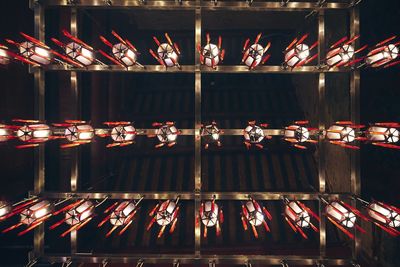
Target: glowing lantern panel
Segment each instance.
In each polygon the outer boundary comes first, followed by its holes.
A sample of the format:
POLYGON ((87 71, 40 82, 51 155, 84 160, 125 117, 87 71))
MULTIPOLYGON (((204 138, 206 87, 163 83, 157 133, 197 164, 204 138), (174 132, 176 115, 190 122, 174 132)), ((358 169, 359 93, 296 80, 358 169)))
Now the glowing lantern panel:
POLYGON ((94 130, 91 125, 84 124, 80 124, 82 125, 73 125, 69 126, 65 129, 65 133, 64 133, 67 140, 72 142, 89 141, 94 137, 94 130))
POLYGON ((92 216, 94 207, 93 203, 90 201, 84 201, 83 203, 66 212, 65 217, 65 222, 69 225, 76 225, 84 221, 90 217, 92 216))
POLYGON ((20 54, 24 57, 28 59, 38 63, 42 65, 47 65, 51 63, 52 56, 50 50, 47 49, 39 46, 33 43, 34 42, 28 42, 28 41, 20 44, 19 49, 20 54))
POLYGON ((119 226, 124 225, 130 222, 129 215, 136 209, 136 205, 132 202, 126 201, 124 201, 117 206, 115 210, 111 213, 110 218, 110 223, 113 225, 119 226))
POLYGON ((326 136, 329 140, 334 141, 338 141, 348 143, 353 142, 356 138, 354 129, 348 126, 336 125, 334 125, 328 128, 326 136))
POLYGON ((396 228, 400 226, 400 217, 399 213, 392 209, 390 206, 381 204, 376 202, 372 202, 368 207, 368 215, 375 220, 380 223, 389 227, 396 228))
POLYGON ((289 217, 298 227, 306 228, 310 226, 310 216, 308 212, 299 206, 297 202, 296 201, 292 201, 285 205, 285 216, 289 217))
POLYGON ((351 211, 338 202, 331 202, 326 208, 326 213, 332 218, 342 225, 348 228, 353 228, 357 219, 356 215, 351 211))
POLYGON ((399 53, 399 48, 393 44, 388 44, 369 52, 365 60, 367 64, 373 67, 378 67, 392 61, 398 57, 399 53))
POLYGON ((6 127, 8 126, 1 124, 0 125, 0 142, 2 142, 6 141, 10 138, 11 134, 11 132, 9 128, 6 127))
POLYGON ((293 139, 300 143, 305 142, 310 139, 310 134, 309 130, 305 127, 304 127, 297 125, 292 125, 286 128, 285 129, 284 134, 284 138, 289 139, 293 139))
POLYGON ((50 214, 51 210, 51 204, 48 200, 43 200, 38 203, 31 206, 26 209, 25 209, 20 213, 21 221, 22 224, 30 225, 38 220, 39 220, 50 214))
POLYGON ((127 66, 134 66, 137 60, 137 56, 135 52, 123 43, 117 43, 119 44, 115 44, 112 48, 112 52, 115 58, 120 61, 124 63, 127 66))
POLYGON ((111 138, 116 142, 129 142, 134 140, 136 136, 136 129, 131 125, 119 125, 111 129, 111 138))
POLYGON ((203 203, 203 208, 201 212, 200 213, 201 221, 205 227, 212 227, 216 225, 218 220, 219 210, 219 206, 214 202, 213 204, 213 201, 207 201, 203 203))
POLYGON ((51 130, 49 126, 45 124, 29 124, 23 126, 18 129, 16 134, 19 139, 26 142, 31 141, 31 142, 36 140, 39 141, 47 140, 50 136, 51 134, 51 130))
POLYGON ((67 44, 65 48, 65 53, 74 60, 75 60, 84 65, 87 66, 92 64, 94 60, 94 56, 92 51, 79 44, 75 42, 70 42, 72 43, 67 44))
POLYGON ((8 51, 9 50, 5 47, 0 45, 0 64, 2 65, 6 65, 10 63, 10 57, 8 51))
POLYGON ((395 143, 399 141, 399 134, 400 136, 398 129, 389 127, 373 126, 368 128, 367 132, 367 136, 370 141, 376 142, 395 143))
POLYGON ((349 62, 353 57, 355 53, 354 47, 349 44, 345 44, 332 50, 327 53, 327 58, 326 62, 329 67, 333 67, 338 64, 343 64, 349 62))

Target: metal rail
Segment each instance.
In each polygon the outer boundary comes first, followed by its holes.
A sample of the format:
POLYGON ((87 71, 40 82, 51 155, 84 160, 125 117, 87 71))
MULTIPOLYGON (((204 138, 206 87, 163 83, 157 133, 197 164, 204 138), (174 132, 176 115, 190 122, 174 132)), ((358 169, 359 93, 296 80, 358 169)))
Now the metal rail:
POLYGON ((42 68, 46 71, 65 71, 88 72, 123 72, 146 73, 194 73, 198 72, 205 73, 270 73, 287 74, 310 73, 352 72, 352 68, 333 68, 329 69, 325 68, 319 68, 319 66, 304 66, 298 67, 292 70, 283 68, 282 66, 270 66, 266 65, 262 66, 257 66, 254 70, 249 70, 247 66, 241 65, 225 65, 217 66, 215 70, 206 66, 186 65, 181 65, 181 68, 173 67, 169 68, 159 65, 146 65, 142 68, 137 66, 133 66, 128 68, 124 68, 116 65, 91 65, 85 68, 76 68, 63 65, 52 65, 41 67, 33 67, 33 69, 42 68))
POLYGON ((198 197, 207 200, 214 198, 217 200, 248 200, 250 196, 257 200, 281 200, 284 198, 302 200, 318 200, 322 197, 327 200, 342 199, 347 199, 351 198, 351 193, 331 193, 305 192, 225 192, 200 192, 202 193, 184 191, 172 192, 163 191, 157 192, 152 191, 130 192, 82 192, 78 191, 64 192, 53 192, 47 191, 40 194, 41 197, 51 199, 60 199, 72 197, 76 198, 103 199, 107 198, 110 199, 138 199, 143 196, 145 200, 171 199, 179 196, 181 200, 194 200, 198 197))
POLYGON ((217 264, 231 264, 246 265, 247 263, 256 264, 281 265, 282 261, 288 264, 305 265, 318 266, 323 263, 329 266, 336 265, 350 265, 352 264, 351 260, 334 258, 330 258, 322 259, 318 256, 314 256, 278 255, 203 255, 196 257, 196 254, 166 254, 150 255, 152 254, 128 255, 102 254, 86 254, 80 253, 74 256, 68 255, 46 255, 43 259, 50 262, 65 262, 69 260, 73 262, 82 263, 96 263, 101 264, 105 260, 111 263, 136 263, 139 261, 150 264, 171 264, 177 261, 181 264, 208 264, 210 260, 215 262, 217 264))
POLYGON ((153 9, 166 10, 193 10, 197 8, 200 8, 204 10, 233 10, 270 11, 297 11, 335 9, 346 9, 352 6, 348 3, 330 2, 322 5, 318 5, 317 2, 290 2, 283 6, 279 1, 255 1, 250 5, 245 1, 219 1, 216 5, 210 1, 183 1, 180 3, 176 1, 157 0, 155 1, 149 0, 145 1, 137 0, 81 0, 77 1, 71 0, 41 0, 40 3, 46 7, 65 7, 72 6, 80 8, 131 8, 153 9))

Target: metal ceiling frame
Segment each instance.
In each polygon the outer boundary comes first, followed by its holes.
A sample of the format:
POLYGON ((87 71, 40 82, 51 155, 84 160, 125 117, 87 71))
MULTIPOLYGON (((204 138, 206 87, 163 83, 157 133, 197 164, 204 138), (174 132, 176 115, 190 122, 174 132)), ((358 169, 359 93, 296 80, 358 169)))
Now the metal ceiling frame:
MULTIPOLYGON (((195 149, 195 187, 193 192, 79 192, 77 187, 79 178, 79 149, 72 153, 71 182, 71 192, 45 192, 45 146, 35 148, 34 159, 35 169, 33 194, 49 198, 79 197, 121 199, 138 198, 143 195, 148 199, 166 199, 180 195, 181 199, 194 200, 196 217, 202 199, 210 199, 215 195, 216 199, 231 200, 245 200, 250 195, 259 200, 278 200, 284 197, 294 197, 300 200, 319 200, 319 213, 322 215, 324 206, 320 200, 321 196, 328 199, 339 198, 348 198, 352 195, 360 193, 359 155, 357 151, 352 152, 351 161, 351 192, 338 194, 326 193, 325 154, 325 145, 320 138, 318 152, 319 192, 312 193, 306 192, 201 192, 201 140, 200 136, 201 118, 201 73, 318 73, 319 110, 325 110, 325 72, 350 72, 350 90, 351 118, 354 123, 359 123, 359 103, 360 75, 359 70, 343 69, 339 71, 322 69, 317 66, 304 66, 292 71, 284 69, 280 66, 261 66, 251 72, 244 66, 219 66, 215 71, 200 65, 199 54, 195 51, 195 65, 183 66, 181 70, 152 65, 144 69, 132 68, 125 69, 115 66, 91 66, 85 69, 74 69, 59 65, 53 65, 46 68, 31 67, 30 71, 34 74, 35 106, 35 116, 41 120, 45 120, 45 71, 70 71, 71 90, 76 102, 76 116, 79 117, 79 84, 77 72, 84 71, 92 72, 96 71, 111 72, 121 71, 140 72, 161 72, 165 73, 186 72, 195 74, 195 129, 186 129, 186 135, 194 135, 195 149)), ((244 1, 232 2, 216 2, 197 0, 189 1, 97 0, 31 0, 30 4, 34 11, 35 37, 42 41, 45 41, 45 21, 44 12, 45 8, 71 7, 71 34, 78 36, 77 9, 82 8, 135 8, 169 10, 193 10, 195 14, 195 43, 201 43, 201 29, 202 11, 213 10, 288 11, 315 11, 318 15, 319 45, 319 59, 323 59, 325 46, 325 9, 348 9, 350 16, 350 34, 354 35, 359 33, 359 14, 358 7, 347 3, 324 3, 320 6, 315 2, 289 2, 283 6, 280 2, 254 2, 250 5, 244 1)), ((100 263, 109 262, 132 263, 143 261, 149 263, 224 263, 250 265, 248 263, 280 264, 285 263, 289 264, 293 263, 307 265, 323 264, 340 265, 356 264, 360 251, 360 241, 357 235, 353 247, 352 259, 332 259, 326 257, 326 218, 321 215, 319 256, 277 255, 210 255, 201 253, 201 232, 200 225, 196 225, 194 231, 195 241, 193 254, 168 254, 152 255, 85 254, 77 252, 77 232, 71 232, 71 253, 67 255, 49 255, 44 253, 44 225, 37 227, 34 233, 34 248, 30 255, 32 262, 39 259, 51 262, 83 262, 100 263)), ((242 135, 242 129, 224 129, 228 135, 242 135)), ((320 112, 319 129, 325 130, 325 113, 320 112)), ((282 135, 282 130, 266 130, 266 134, 274 135, 282 135)))

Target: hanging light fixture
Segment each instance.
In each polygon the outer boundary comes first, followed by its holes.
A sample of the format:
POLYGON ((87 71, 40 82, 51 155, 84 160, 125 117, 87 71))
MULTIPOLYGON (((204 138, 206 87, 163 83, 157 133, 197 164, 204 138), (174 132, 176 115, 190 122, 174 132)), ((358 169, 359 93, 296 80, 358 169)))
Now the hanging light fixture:
POLYGON ((178 204, 179 200, 179 196, 174 200, 167 200, 161 203, 162 204, 157 204, 149 214, 152 218, 150 222, 147 227, 148 232, 156 221, 161 228, 158 234, 158 239, 162 236, 164 232, 166 227, 171 224, 170 233, 174 232, 178 218, 179 212, 179 206, 178 204))
POLYGON ((263 64, 270 58, 270 54, 266 55, 266 53, 270 47, 271 43, 269 41, 265 47, 258 43, 262 35, 263 34, 259 33, 256 38, 254 43, 253 44, 249 46, 250 38, 246 39, 243 49, 243 53, 242 62, 243 63, 250 68, 248 69, 251 70, 258 66, 260 63, 263 64))
POLYGON ((28 64, 33 65, 47 65, 51 63, 53 59, 53 51, 46 45, 42 42, 26 34, 21 32, 20 34, 27 40, 19 43, 9 39, 6 39, 7 42, 16 46, 19 50, 18 55, 15 55, 14 58, 28 64))
POLYGON ((247 230, 248 228, 247 224, 249 224, 252 228, 255 238, 258 238, 258 233, 256 227, 263 225, 266 231, 270 233, 270 229, 266 221, 265 216, 268 220, 272 220, 272 217, 268 210, 264 207, 263 207, 256 201, 253 198, 249 197, 249 200, 243 204, 242 205, 241 219, 244 230, 247 230))
POLYGON ((372 202, 368 202, 362 199, 357 197, 356 199, 362 203, 364 207, 367 211, 369 217, 368 219, 377 226, 392 236, 396 237, 400 235, 400 231, 395 228, 400 227, 400 209, 391 205, 386 204, 382 202, 374 200, 372 202))
POLYGON ((318 53, 312 56, 310 56, 311 54, 311 50, 318 46, 318 41, 313 44, 310 46, 306 45, 308 44, 303 43, 305 40, 309 35, 310 34, 306 34, 299 39, 295 38, 290 45, 286 48, 284 52, 285 56, 283 65, 292 69, 303 66, 303 65, 307 64, 318 57, 318 53))
POLYGON ((353 59, 355 55, 366 49, 368 46, 366 45, 357 50, 355 50, 354 46, 354 42, 361 36, 357 35, 352 38, 348 40, 348 37, 346 36, 342 38, 330 47, 330 49, 327 54, 325 61, 328 68, 338 68, 344 66, 350 66, 355 64, 364 58, 353 59))
POLYGON ((365 62, 368 66, 375 68, 380 67, 387 68, 399 64, 400 60, 397 60, 399 55, 399 48, 400 42, 395 40, 398 36, 393 36, 375 45, 372 51, 370 51, 366 57, 365 62))
POLYGON ((63 52, 66 57, 71 60, 67 61, 76 67, 86 67, 93 64, 95 62, 106 65, 95 58, 95 52, 93 48, 78 38, 73 36, 67 31, 63 29, 62 34, 69 39, 69 43, 64 43, 55 38, 51 38, 52 41, 64 50, 63 52))
POLYGON ((310 128, 304 127, 310 122, 306 121, 296 121, 294 124, 284 128, 284 140, 288 142, 293 146, 300 149, 307 149, 307 147, 303 145, 303 144, 307 142, 312 143, 317 143, 318 141, 311 139, 310 135, 310 131, 313 131, 317 129, 310 128))
POLYGON ((200 133, 203 138, 203 140, 205 143, 204 147, 206 148, 204 149, 208 149, 210 144, 215 144, 219 147, 221 146, 220 135, 224 132, 217 127, 217 124, 214 120, 211 124, 207 125, 202 125, 200 133))
POLYGON ((90 143, 95 134, 95 132, 92 126, 88 124, 86 124, 86 121, 72 120, 66 120, 65 123, 61 123, 53 124, 55 126, 64 128, 64 137, 71 143, 67 144, 61 145, 61 148, 66 148, 71 147, 78 146, 82 144, 90 143))
POLYGON ((320 219, 313 211, 302 203, 296 200, 291 201, 284 197, 283 203, 284 201, 284 217, 286 221, 294 232, 300 233, 303 238, 308 239, 308 238, 304 231, 305 228, 312 228, 315 232, 319 232, 318 228, 310 221, 312 217, 319 221, 320 219))
POLYGON ((104 37, 100 36, 101 41, 112 49, 112 55, 110 55, 101 50, 98 51, 108 59, 116 64, 126 68, 130 67, 134 65, 138 65, 140 67, 144 68, 144 66, 140 64, 137 60, 139 53, 134 45, 127 39, 123 39, 119 34, 112 30, 112 35, 120 42, 115 44, 114 45, 110 42, 104 37))
POLYGON ((323 200, 327 204, 325 209, 327 217, 333 224, 345 234, 352 239, 354 239, 354 235, 348 230, 354 228, 362 233, 366 233, 366 231, 358 225, 356 224, 357 216, 363 219, 367 218, 361 214, 361 212, 342 201, 337 200, 337 201, 328 202, 323 200))
POLYGON ((221 231, 221 224, 223 223, 224 219, 223 212, 221 208, 215 202, 215 197, 211 200, 203 201, 201 204, 199 212, 200 216, 201 223, 203 224, 204 228, 203 234, 204 238, 207 238, 208 230, 208 228, 214 227, 215 225, 216 229, 216 235, 220 237, 221 231))
POLYGON ((8 65, 10 63, 11 59, 10 53, 9 52, 8 47, 4 46, 5 45, 0 45, 0 65, 8 65))
POLYGON ((176 127, 174 122, 166 122, 164 123, 156 122, 151 125, 154 127, 159 127, 159 128, 155 130, 155 134, 149 134, 148 137, 155 137, 159 140, 159 144, 156 145, 156 148, 159 148, 165 145, 169 147, 176 145, 176 141, 178 136, 181 132, 176 127))
POLYGON ((197 48, 200 55, 200 60, 201 64, 205 65, 214 69, 216 69, 217 65, 224 60, 225 50, 221 49, 222 43, 222 38, 220 35, 218 38, 218 43, 217 45, 212 43, 211 42, 210 34, 208 33, 207 32, 206 37, 207 44, 202 48, 200 44, 199 43, 197 48))
POLYGON ((363 139, 359 137, 357 132, 355 131, 358 129, 365 127, 364 125, 356 125, 354 124, 350 121, 337 121, 334 125, 330 126, 326 131, 326 135, 325 136, 329 141, 332 144, 340 146, 346 148, 355 149, 359 149, 359 147, 351 144, 352 143, 357 140, 363 139))
POLYGON ((264 127, 268 127, 268 124, 260 124, 260 126, 256 125, 256 121, 249 121, 247 126, 244 130, 243 134, 244 138, 244 144, 245 144, 247 149, 248 149, 253 145, 261 149, 263 148, 262 141, 266 138, 270 139, 271 137, 265 135, 263 130, 261 127, 266 128, 264 127))
POLYGON ((2 231, 3 234, 24 225, 28 228, 18 233, 18 237, 19 236, 23 235, 32 230, 43 223, 47 219, 53 214, 51 212, 53 207, 52 203, 46 200, 36 201, 29 201, 21 208, 12 212, 11 216, 15 214, 20 214, 20 222, 2 231))
POLYGON ((153 39, 157 45, 158 46, 157 50, 157 54, 151 49, 149 49, 150 54, 162 65, 166 67, 172 67, 176 66, 176 67, 180 68, 179 61, 179 55, 181 54, 178 45, 172 41, 168 34, 169 33, 165 33, 165 38, 166 36, 167 42, 165 43, 161 43, 154 35, 153 39))
POLYGON ((52 132, 49 126, 37 120, 14 119, 13 122, 19 122, 25 124, 22 126, 17 126, 16 135, 20 140, 29 144, 21 145, 17 146, 17 148, 21 148, 36 147, 41 143, 45 142, 51 138, 52 132))
POLYGON ((388 148, 400 149, 400 146, 395 144, 400 141, 400 135, 399 131, 400 125, 399 123, 389 122, 382 122, 380 123, 376 123, 372 125, 367 129, 366 134, 367 140, 371 142, 374 145, 383 147, 388 148))
POLYGON ((112 127, 107 133, 103 133, 99 134, 99 133, 96 134, 102 137, 110 136, 113 141, 113 143, 107 145, 107 148, 118 146, 125 146, 130 145, 134 143, 134 140, 137 134, 137 132, 135 128, 131 122, 122 121, 119 121, 115 122, 104 122, 107 126, 112 127))
POLYGON ((0 142, 8 141, 8 140, 12 138, 12 130, 7 125, 1 124, 0 125, 0 142))
POLYGON ((133 200, 118 202, 114 203, 103 212, 108 215, 97 225, 100 227, 108 221, 113 226, 106 235, 108 238, 117 228, 122 227, 118 235, 122 235, 128 228, 132 224, 135 215, 139 208, 139 204, 143 198, 143 195, 140 199, 135 201, 133 200))

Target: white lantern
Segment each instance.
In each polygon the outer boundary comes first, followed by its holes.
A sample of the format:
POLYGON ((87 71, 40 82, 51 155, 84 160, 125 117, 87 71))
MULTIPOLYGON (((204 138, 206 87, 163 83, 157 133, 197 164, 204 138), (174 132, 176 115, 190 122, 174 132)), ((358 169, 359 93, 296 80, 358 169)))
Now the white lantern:
POLYGON ((71 42, 65 46, 65 53, 74 60, 86 66, 90 65, 92 64, 94 60, 94 56, 93 51, 90 50, 79 44, 75 42, 71 42))
POLYGON ((136 129, 131 125, 119 125, 112 128, 111 133, 111 138, 116 142, 129 142, 134 140, 136 136, 136 129))
POLYGON ((333 49, 327 53, 326 60, 327 64, 329 67, 333 67, 339 63, 343 64, 348 62, 353 58, 355 51, 353 46, 348 44, 345 44, 341 46, 333 49))
POLYGON ((45 124, 28 124, 19 128, 16 133, 17 137, 22 141, 26 142, 43 141, 47 140, 50 136, 51 134, 51 130, 49 126, 45 124))
POLYGON ((137 56, 135 52, 123 43, 118 43, 112 46, 112 53, 114 57, 118 60, 122 62, 127 66, 134 66, 137 60, 137 56))
POLYGON ((43 218, 51 213, 51 204, 48 200, 43 200, 23 210, 20 214, 21 219, 21 223, 25 224, 26 225, 30 225, 40 219, 43 218))
POLYGON ((253 68, 259 65, 261 61, 264 54, 264 48, 262 45, 258 44, 252 44, 245 53, 248 53, 244 60, 244 64, 250 68, 253 68))
POLYGON ((261 142, 266 137, 262 128, 256 125, 249 125, 245 128, 244 133, 244 140, 252 144, 257 144, 261 142))
POLYGON ((246 211, 247 212, 244 212, 245 217, 250 224, 256 226, 263 224, 264 220, 264 215, 260 205, 254 203, 256 202, 250 200, 245 203, 244 207, 246 211))
POLYGON ((131 220, 129 218, 132 212, 136 209, 136 205, 132 202, 128 201, 124 201, 118 205, 112 212, 110 216, 110 223, 115 226, 119 226, 124 225, 130 222, 131 220))
POLYGON ((161 43, 158 48, 157 51, 157 53, 160 59, 164 62, 165 66, 170 67, 176 66, 178 63, 178 55, 170 44, 166 43, 161 43))
POLYGON ((11 205, 7 202, 5 201, 0 201, 0 219, 2 219, 2 217, 8 214, 12 209, 11 205))
POLYGON ((348 126, 340 125, 333 125, 327 130, 326 137, 331 141, 337 141, 342 142, 349 143, 354 141, 356 137, 355 130, 352 128, 348 126))
POLYGON ((335 201, 330 203, 330 204, 326 206, 326 212, 329 216, 342 225, 348 228, 353 228, 355 225, 357 219, 355 214, 347 208, 342 205, 341 203, 335 201))
POLYGON ((22 56, 39 64, 43 65, 47 65, 51 63, 52 57, 51 51, 43 47, 41 47, 37 45, 32 42, 26 41, 27 42, 22 42, 19 47, 19 51, 22 56))
POLYGON ((202 205, 200 213, 201 222, 207 227, 212 227, 216 225, 218 221, 219 209, 218 205, 215 202, 211 201, 207 201, 202 204, 202 205))
POLYGON ((300 143, 305 142, 309 139, 310 135, 310 134, 309 130, 305 127, 304 127, 297 125, 290 125, 290 126, 285 128, 284 133, 284 138, 288 139, 292 139, 296 140, 296 142, 300 143))
POLYGON ((158 225, 163 226, 169 225, 176 217, 177 204, 173 201, 167 200, 162 203, 159 208, 156 214, 156 221, 158 225))
POLYGON ((210 67, 215 68, 213 67, 217 66, 220 60, 219 56, 220 54, 220 50, 217 45, 210 43, 203 47, 200 58, 202 63, 207 66, 210 67))
POLYGON ((9 55, 7 47, 0 45, 0 64, 2 65, 6 65, 10 63, 10 55, 9 55))
POLYGON ((291 201, 285 205, 285 216, 286 216, 298 226, 304 228, 308 228, 310 225, 310 216, 308 212, 301 207, 300 207, 296 201, 291 201))
POLYGON ((310 54, 310 50, 308 45, 301 43, 303 44, 298 44, 293 48, 286 52, 285 57, 285 61, 287 65, 288 66, 292 68, 296 67, 296 65, 302 61, 307 59, 308 58, 310 54))
POLYGON ((179 132, 179 130, 173 125, 169 124, 165 124, 156 130, 156 135, 158 139, 161 143, 174 143, 177 139, 179 132))
POLYGON ((68 126, 65 130, 64 134, 67 140, 73 142, 81 142, 90 141, 94 136, 94 130, 91 125, 83 124, 77 124, 79 125, 74 125, 68 126))
POLYGON ((368 215, 375 220, 380 223, 388 227, 396 228, 400 226, 400 217, 399 213, 394 210, 390 206, 382 204, 383 203, 374 202, 368 205, 368 215))
POLYGON ((11 131, 6 125, 0 124, 0 142, 3 142, 9 140, 9 139, 11 135, 11 131))
POLYGON ((367 137, 369 141, 376 142, 391 143, 395 143, 399 141, 399 136, 400 134, 398 129, 389 127, 377 126, 372 126, 368 128, 367 133, 367 137))
POLYGON ((377 53, 376 49, 368 53, 367 58, 366 56, 365 62, 369 65, 373 67, 379 67, 383 62, 387 63, 397 58, 399 54, 399 49, 393 44, 389 44, 377 49, 379 50, 377 53))
POLYGON ((90 201, 84 201, 84 202, 66 212, 65 217, 65 221, 68 225, 72 225, 72 226, 80 223, 84 221, 91 216, 92 216, 94 207, 93 203, 90 201))

